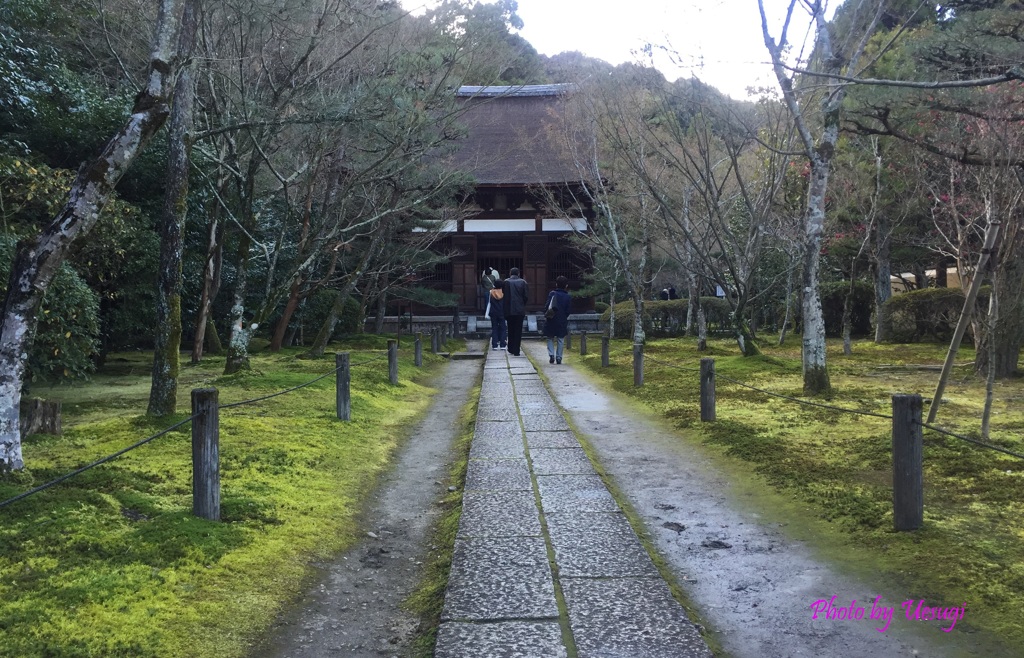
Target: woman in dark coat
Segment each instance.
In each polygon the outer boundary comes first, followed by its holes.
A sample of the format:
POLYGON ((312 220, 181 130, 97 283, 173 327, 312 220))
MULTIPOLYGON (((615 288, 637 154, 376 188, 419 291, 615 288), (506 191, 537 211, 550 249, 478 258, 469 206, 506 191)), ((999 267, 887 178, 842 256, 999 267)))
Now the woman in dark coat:
POLYGON ((565 337, 568 333, 568 320, 571 304, 571 298, 566 288, 568 281, 563 275, 556 278, 556 289, 549 292, 545 305, 546 313, 546 320, 544 328, 544 335, 548 338, 547 343, 549 358, 549 363, 562 363, 565 337), (553 317, 549 317, 548 309, 554 309, 553 317))

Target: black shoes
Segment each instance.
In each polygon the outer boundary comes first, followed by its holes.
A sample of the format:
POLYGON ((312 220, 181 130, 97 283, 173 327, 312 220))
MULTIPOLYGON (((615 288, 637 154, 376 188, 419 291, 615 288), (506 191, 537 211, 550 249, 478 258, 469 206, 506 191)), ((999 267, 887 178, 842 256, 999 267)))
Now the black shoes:
POLYGON ((555 362, 555 357, 551 355, 549 355, 549 363, 552 364, 555 362))
POLYGON ((557 358, 556 361, 557 364, 561 364, 562 363, 562 359, 561 358, 557 358))

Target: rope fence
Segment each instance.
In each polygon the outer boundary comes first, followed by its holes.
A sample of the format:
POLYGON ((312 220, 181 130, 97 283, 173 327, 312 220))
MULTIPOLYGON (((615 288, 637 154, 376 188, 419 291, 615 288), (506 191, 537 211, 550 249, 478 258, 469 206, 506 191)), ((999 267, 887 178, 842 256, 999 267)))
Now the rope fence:
MULTIPOLYGON (((716 421, 716 379, 772 397, 807 406, 856 415, 883 419, 892 422, 893 487, 894 525, 897 531, 914 530, 923 526, 923 430, 927 429, 941 435, 957 439, 973 445, 1024 460, 1024 454, 942 428, 922 421, 923 402, 921 395, 892 395, 892 415, 858 409, 854 409, 806 400, 764 389, 727 376, 716 374, 714 359, 702 358, 699 369, 678 365, 646 356, 642 344, 633 344, 634 387, 642 387, 645 360, 662 367, 698 374, 700 382, 700 415, 703 422, 716 421)), ((609 338, 605 335, 602 339, 602 367, 609 366, 609 338)))
MULTIPOLYGON (((349 352, 337 353, 335 368, 307 382, 263 396, 226 404, 218 404, 219 391, 215 388, 200 388, 192 390, 192 412, 190 416, 158 432, 116 452, 8 499, 0 502, 1 509, 48 489, 86 471, 103 464, 144 445, 188 423, 192 423, 193 473, 193 512, 196 516, 219 521, 220 511, 219 459, 219 411, 254 404, 300 390, 331 376, 336 375, 336 404, 338 420, 351 421, 351 368, 368 365, 387 359, 389 380, 392 385, 398 385, 398 353, 396 340, 389 340, 387 352, 352 364, 349 352)), ((422 336, 417 332, 415 342, 415 367, 422 367, 422 336)), ((433 332, 434 346, 441 346, 448 338, 436 328, 433 332)))

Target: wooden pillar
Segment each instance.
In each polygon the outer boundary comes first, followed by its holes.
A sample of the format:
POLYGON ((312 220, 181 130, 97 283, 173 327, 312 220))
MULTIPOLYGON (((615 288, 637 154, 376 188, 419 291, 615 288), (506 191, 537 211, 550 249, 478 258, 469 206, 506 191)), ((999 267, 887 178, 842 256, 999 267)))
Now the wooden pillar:
POLYGON ((715 364, 713 358, 702 358, 700 364, 700 413, 702 422, 712 422, 716 420, 716 397, 715 364))
POLYGON ((336 354, 336 411, 338 419, 346 421, 351 420, 350 371, 350 353, 345 352, 336 354))
POLYGON ((571 332, 567 332, 567 334, 565 338, 565 349, 567 350, 571 350, 572 348, 572 334, 571 332))
POLYGON ((923 525, 923 453, 922 398, 919 394, 907 395, 892 395, 893 512, 894 526, 897 531, 915 530, 923 525))
POLYGON ((643 386, 644 380, 644 374, 643 370, 644 366, 644 347, 642 343, 635 343, 633 346, 633 358, 634 380, 634 386, 639 387, 643 386))
POLYGON ((388 340, 387 352, 388 354, 388 362, 389 380, 392 385, 397 385, 399 381, 398 376, 398 357, 397 340, 388 340))
POLYGON ((422 332, 416 332, 414 346, 414 365, 417 367, 422 367, 422 332))
POLYGON ((588 352, 587 347, 587 332, 582 330, 580 337, 580 355, 587 355, 588 352))
POLYGON ((610 363, 610 345, 609 347, 610 339, 608 336, 602 336, 602 354, 601 359, 602 363, 602 367, 609 367, 610 363))
POLYGON ((219 522, 220 514, 219 446, 219 409, 218 400, 219 394, 217 388, 198 388, 191 391, 192 413, 192 452, 193 514, 198 517, 219 522))

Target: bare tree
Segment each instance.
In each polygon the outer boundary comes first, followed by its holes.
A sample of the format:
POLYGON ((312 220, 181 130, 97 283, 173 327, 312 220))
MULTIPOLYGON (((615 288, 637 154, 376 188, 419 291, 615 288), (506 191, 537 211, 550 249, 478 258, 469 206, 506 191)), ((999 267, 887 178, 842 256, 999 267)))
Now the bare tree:
MULTIPOLYGON (((826 20, 827 2, 820 0, 801 2, 790 0, 784 23, 778 38, 772 36, 763 0, 758 0, 764 41, 786 104, 795 123, 804 155, 810 163, 810 174, 803 222, 804 232, 802 280, 802 315, 803 335, 802 352, 804 393, 808 395, 827 394, 831 387, 826 361, 825 329, 819 290, 820 251, 825 221, 826 197, 833 159, 838 141, 843 104, 849 84, 842 79, 850 72, 859 72, 861 56, 884 11, 885 1, 880 0, 866 21, 852 21, 866 25, 859 35, 848 35, 849 48, 844 52, 834 47, 832 29, 826 20), (815 46, 811 69, 821 74, 820 103, 820 129, 816 127, 800 97, 807 88, 800 88, 795 84, 793 71, 786 62, 786 51, 792 44, 788 32, 798 4, 807 8, 815 33, 815 46)), ((868 6, 868 1, 856 4, 855 14, 868 6)))
POLYGON ((36 316, 42 296, 72 243, 94 226, 103 208, 110 199, 117 183, 168 117, 178 62, 179 37, 182 11, 193 0, 160 0, 145 85, 138 94, 128 119, 122 128, 110 139, 97 159, 82 168, 72 186, 68 201, 50 225, 32 243, 23 245, 13 262, 0 332, 0 430, 0 470, 22 469, 23 463, 19 422, 19 407, 28 348, 36 323, 36 316))

